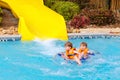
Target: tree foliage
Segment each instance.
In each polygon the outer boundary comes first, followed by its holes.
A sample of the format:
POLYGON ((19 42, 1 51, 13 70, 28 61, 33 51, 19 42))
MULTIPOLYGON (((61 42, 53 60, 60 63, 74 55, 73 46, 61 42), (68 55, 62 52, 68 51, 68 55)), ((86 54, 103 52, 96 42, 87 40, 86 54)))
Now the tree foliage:
POLYGON ((2 20, 2 14, 3 12, 1 7, 0 10, 0 24, 2 20))
POLYGON ((67 21, 73 18, 73 16, 79 13, 79 8, 78 4, 72 2, 66 1, 57 1, 59 2, 55 2, 55 4, 51 6, 51 10, 52 9, 63 16, 65 19, 67 21))
POLYGON ((112 11, 108 10, 94 9, 93 10, 89 9, 85 9, 81 12, 90 18, 90 20, 91 24, 102 25, 114 24, 117 23, 118 19, 117 21, 117 17, 116 14, 112 11))

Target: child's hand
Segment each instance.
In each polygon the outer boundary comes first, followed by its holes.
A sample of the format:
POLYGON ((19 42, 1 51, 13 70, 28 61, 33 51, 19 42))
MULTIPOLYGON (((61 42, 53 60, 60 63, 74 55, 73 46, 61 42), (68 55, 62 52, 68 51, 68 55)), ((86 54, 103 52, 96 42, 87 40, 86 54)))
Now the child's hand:
POLYGON ((65 54, 65 52, 61 52, 61 54, 65 54))
POLYGON ((63 53, 61 56, 62 58, 66 58, 66 57, 63 53))
POLYGON ((86 55, 84 55, 85 60, 87 58, 89 57, 86 55))

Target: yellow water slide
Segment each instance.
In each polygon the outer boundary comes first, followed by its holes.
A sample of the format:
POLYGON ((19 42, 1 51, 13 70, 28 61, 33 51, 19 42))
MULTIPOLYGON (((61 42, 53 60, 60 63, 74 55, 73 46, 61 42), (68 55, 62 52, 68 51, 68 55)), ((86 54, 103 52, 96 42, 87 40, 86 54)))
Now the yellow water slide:
POLYGON ((67 35, 65 22, 63 17, 57 13, 48 8, 49 7, 44 6, 43 1, 44 0, 0 0, 0 4, 2 7, 9 8, 11 10, 15 17, 19 18, 18 32, 22 35, 22 40, 32 40, 36 38, 43 39, 41 40, 50 39, 54 39, 67 40, 67 35))

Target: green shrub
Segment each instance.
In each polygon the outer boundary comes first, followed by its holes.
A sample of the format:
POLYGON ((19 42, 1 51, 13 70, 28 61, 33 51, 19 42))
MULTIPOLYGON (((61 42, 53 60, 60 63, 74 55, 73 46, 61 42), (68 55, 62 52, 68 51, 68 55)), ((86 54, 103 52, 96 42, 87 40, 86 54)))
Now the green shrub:
POLYGON ((43 0, 45 5, 50 8, 56 1, 59 1, 57 0, 43 0))
POLYGON ((52 7, 51 5, 51 9, 52 9, 63 16, 65 19, 67 21, 73 18, 73 16, 79 13, 80 9, 78 5, 78 4, 72 2, 64 1, 57 1, 56 3, 55 1, 55 5, 54 3, 52 7))
POLYGON ((91 0, 65 0, 63 1, 68 1, 76 3, 80 6, 81 10, 82 9, 88 6, 90 1, 91 0))
POLYGON ((0 8, 0 24, 2 21, 2 12, 3 14, 2 8, 0 8))

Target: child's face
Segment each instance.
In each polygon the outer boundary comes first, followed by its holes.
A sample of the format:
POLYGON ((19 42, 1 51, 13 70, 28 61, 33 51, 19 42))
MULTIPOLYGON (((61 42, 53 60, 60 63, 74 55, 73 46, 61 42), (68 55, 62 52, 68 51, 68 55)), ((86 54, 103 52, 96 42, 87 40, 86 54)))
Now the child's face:
POLYGON ((88 48, 84 45, 82 44, 80 45, 80 49, 84 50, 84 49, 88 48))
POLYGON ((67 50, 70 50, 72 48, 68 46, 65 46, 66 51, 67 50))

